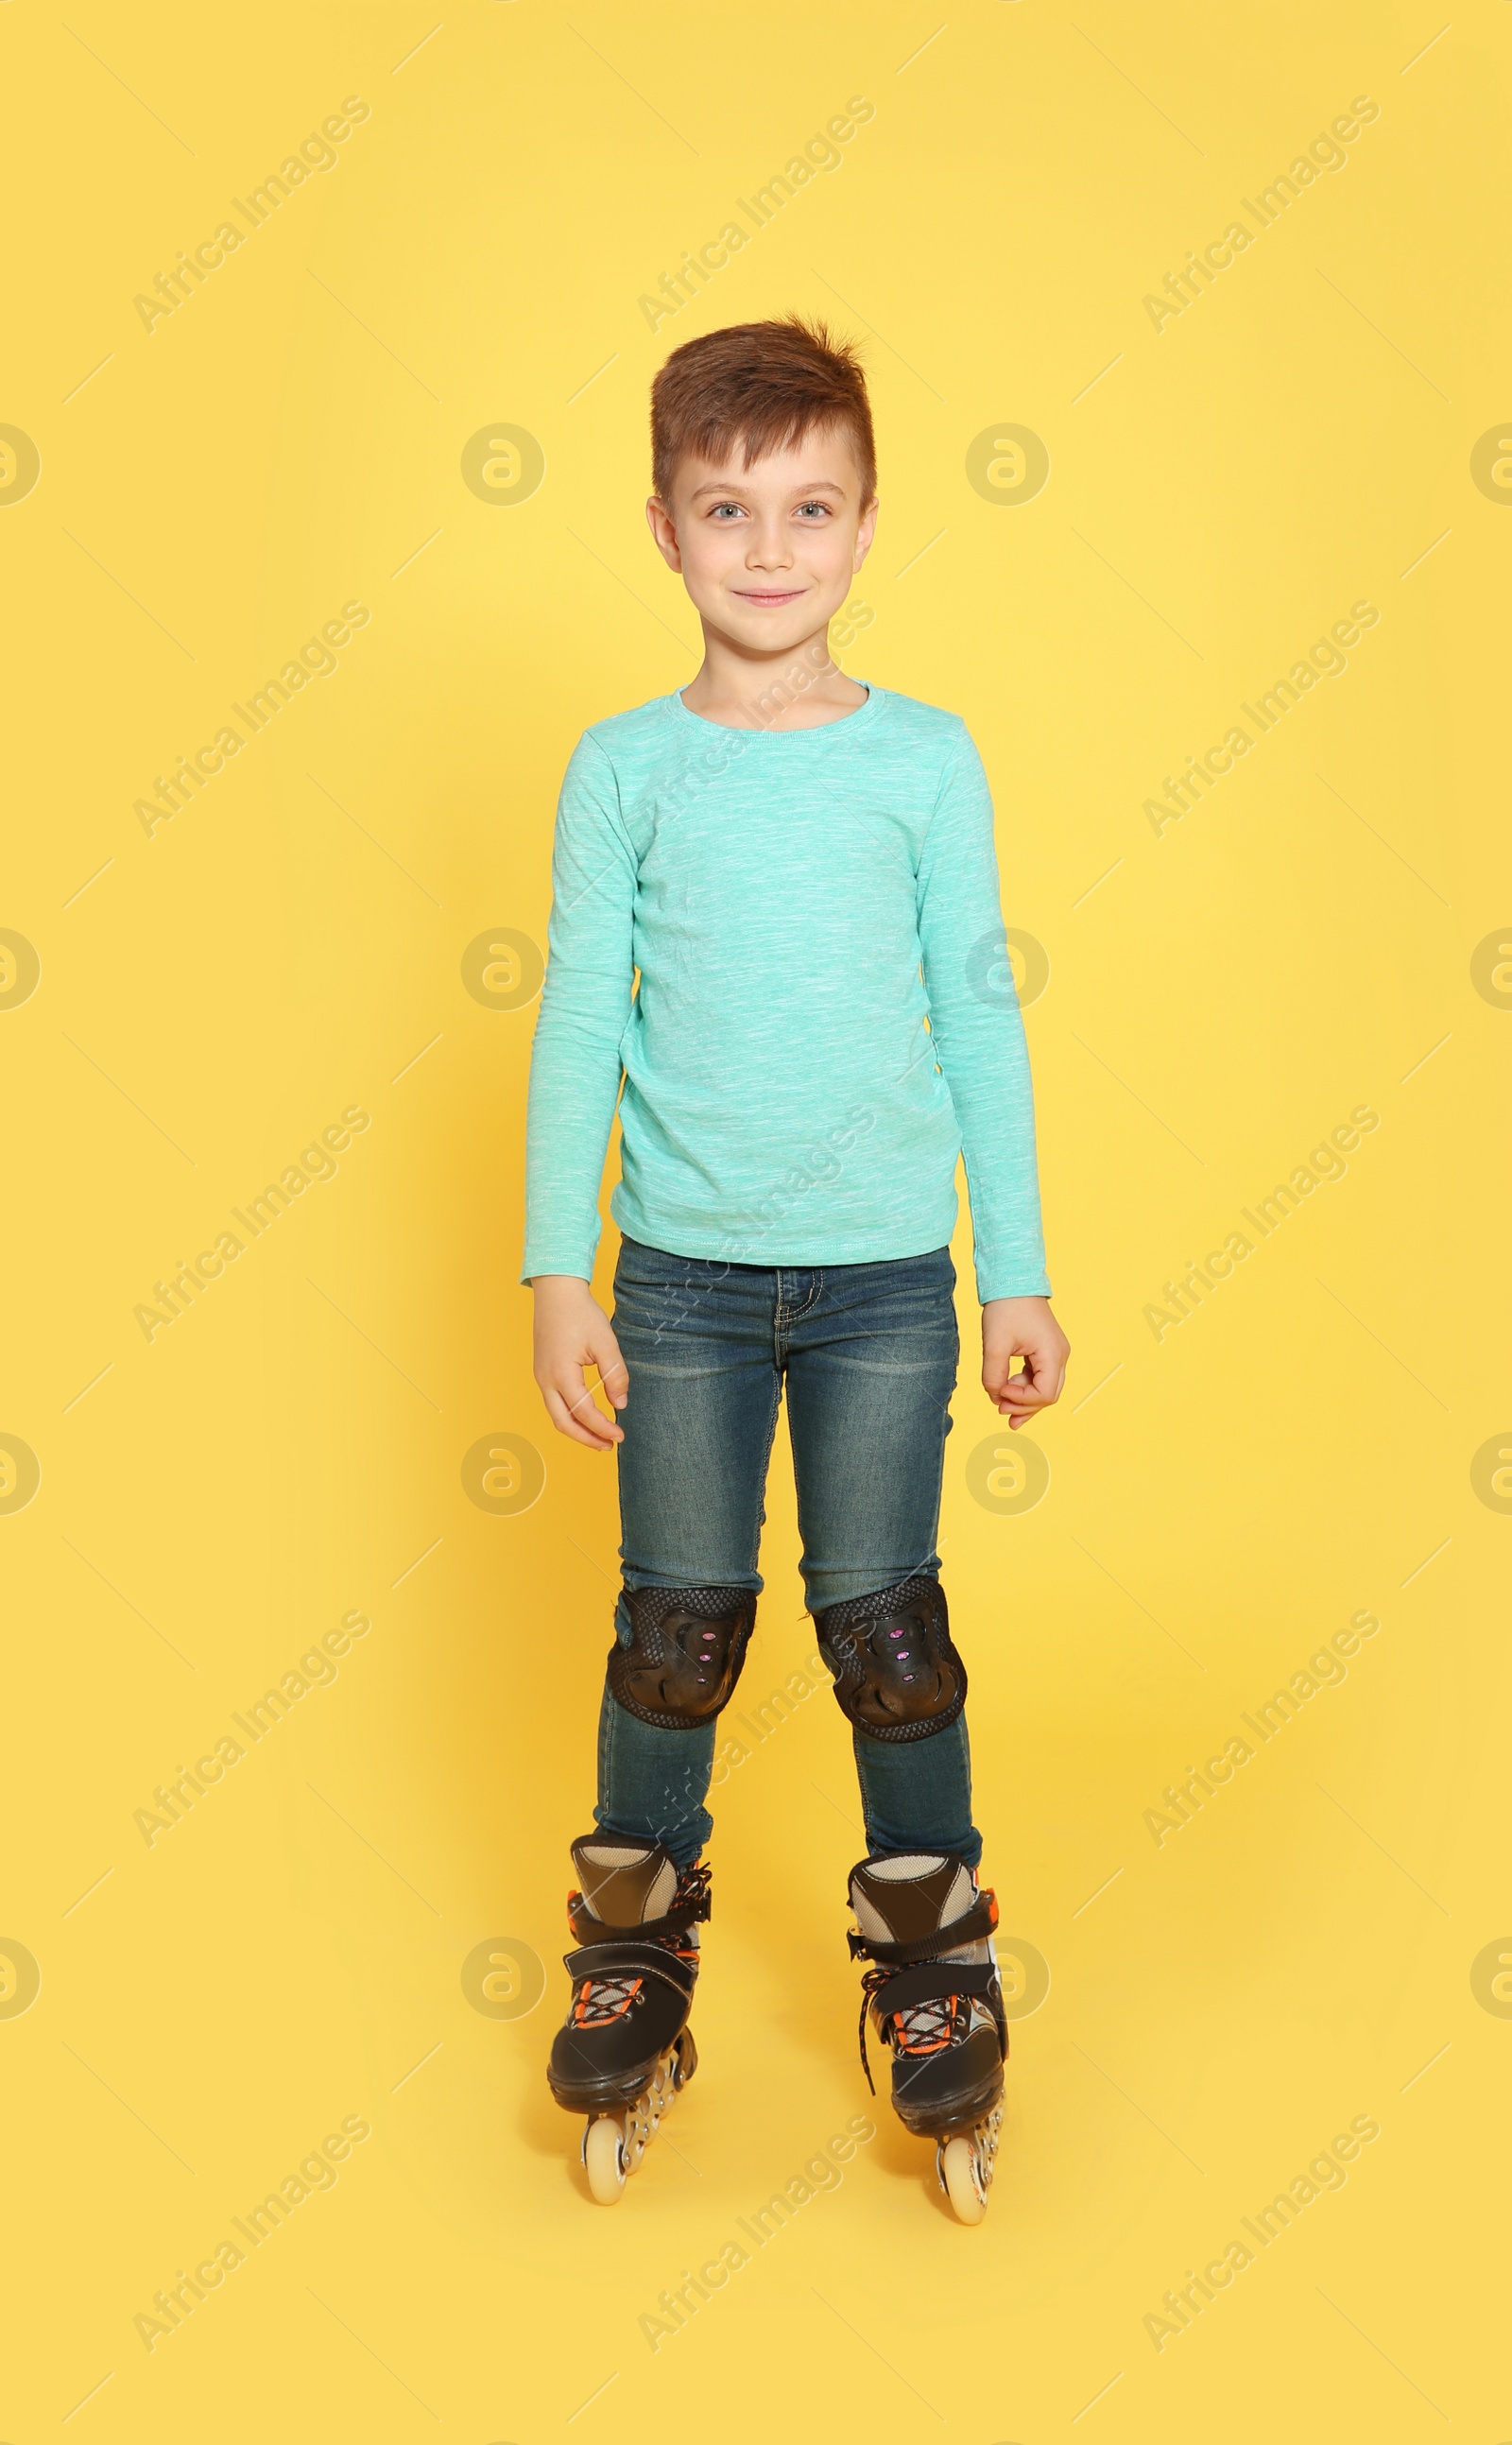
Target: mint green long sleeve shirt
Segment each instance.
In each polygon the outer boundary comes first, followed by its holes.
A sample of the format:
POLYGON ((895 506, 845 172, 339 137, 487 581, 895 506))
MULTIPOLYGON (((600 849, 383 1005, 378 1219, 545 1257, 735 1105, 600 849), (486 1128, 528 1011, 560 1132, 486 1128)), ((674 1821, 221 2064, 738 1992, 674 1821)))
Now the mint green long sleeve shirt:
POLYGON ((1023 1028, 1005 951, 990 795, 980 758, 960 717, 874 686, 855 713, 812 729, 733 730, 690 713, 676 691, 592 726, 569 763, 556 820, 549 961, 534 1039, 529 1097, 524 1278, 553 1272, 590 1278, 599 1235, 598 1192, 617 1100, 622 1122, 622 1173, 609 1204, 622 1233, 674 1254, 766 1266, 848 1264, 916 1256, 949 1242, 957 1218, 956 1165, 964 1153, 980 1298, 1048 1293, 1038 1196, 1032 1089, 1023 1028))

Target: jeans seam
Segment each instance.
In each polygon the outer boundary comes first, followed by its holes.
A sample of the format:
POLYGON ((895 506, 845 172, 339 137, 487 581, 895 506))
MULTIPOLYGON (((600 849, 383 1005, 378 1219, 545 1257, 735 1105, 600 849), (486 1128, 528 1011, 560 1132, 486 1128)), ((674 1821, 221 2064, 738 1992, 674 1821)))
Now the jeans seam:
POLYGON ((782 1288, 784 1269, 777 1267, 775 1271, 776 1286, 774 1312, 775 1334, 779 1343, 788 1327, 812 1314, 820 1302, 825 1285, 825 1273, 823 1268, 812 1268, 813 1278, 812 1289, 801 1305, 794 1307, 785 1301, 782 1288))
POLYGON ((771 1411, 764 1448, 758 1474, 758 1505, 755 1542, 750 1564, 751 1571, 756 1572, 758 1566, 760 1534, 765 1505, 765 1492, 776 1424, 781 1403, 781 1376, 779 1372, 774 1381, 771 1411))

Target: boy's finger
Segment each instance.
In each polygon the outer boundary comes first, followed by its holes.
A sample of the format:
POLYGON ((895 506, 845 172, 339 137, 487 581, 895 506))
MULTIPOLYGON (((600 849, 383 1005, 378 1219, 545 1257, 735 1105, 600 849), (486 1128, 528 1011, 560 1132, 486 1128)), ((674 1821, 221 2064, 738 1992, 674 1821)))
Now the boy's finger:
POLYGON ((545 1400, 549 1417, 554 1428, 565 1437, 574 1441, 595 1451, 601 1451, 607 1447, 599 1440, 576 1425, 568 1414, 558 1395, 547 1393, 545 1400))
POLYGON ((1037 1373, 1042 1374, 1049 1372, 1058 1361, 1058 1351, 1055 1343, 1049 1339, 1039 1344, 1029 1343, 1020 1353, 1029 1367, 1037 1373))
POLYGON ((1041 1398, 1051 1400, 1057 1398, 1064 1385, 1066 1361, 1063 1355, 1048 1346, 1044 1351, 1033 1349, 1026 1353, 1026 1364, 1041 1398))
POLYGON ((579 1372, 576 1386, 549 1386, 545 1390, 547 1406, 554 1425, 573 1439, 598 1448, 621 1439, 621 1430, 599 1410, 590 1390, 582 1389, 582 1378, 579 1372))
POLYGON ((1019 1415, 1031 1415, 1051 1405, 1054 1396, 1049 1394, 1035 1394, 1016 1390, 1005 1390, 998 1395, 998 1405, 1000 1413, 1013 1412, 1019 1415))
POLYGON ((542 1393, 550 1419, 556 1429, 569 1438, 596 1448, 600 1448, 600 1439, 573 1417, 563 1395, 554 1389, 545 1388, 542 1393))
MULTIPOLYGON (((593 1396, 602 1390, 610 1399, 614 1399, 607 1375, 601 1371, 596 1381, 590 1381, 587 1370, 597 1363, 590 1354, 585 1366, 575 1370, 565 1379, 564 1395, 567 1406, 573 1415, 582 1418, 588 1405, 592 1405, 591 1413, 595 1421, 602 1417, 593 1396)), ((623 1406, 617 1400, 615 1406, 623 1406)))
POLYGON ((1032 1368, 1026 1368, 1023 1372, 1011 1373, 1005 1372, 995 1383, 989 1382, 988 1388, 997 1398, 1017 1398, 1021 1395, 1028 1401, 1042 1401, 1047 1395, 1032 1368))
POLYGON ((617 1407, 624 1406, 628 1388, 628 1375, 624 1360, 615 1349, 611 1354, 606 1353, 598 1358, 602 1386, 607 1396, 617 1407))
POLYGON ((1061 1387, 1061 1379, 1058 1374, 1048 1374, 1030 1378, 1015 1378, 1009 1396, 1017 1399, 1021 1398, 1028 1404, 1037 1408, 1052 1405, 1057 1399, 1061 1387))
POLYGON ((1011 1412, 1019 1419, 1034 1415, 1053 1405, 1058 1398, 1062 1388, 1060 1378, 1042 1386, 1025 1372, 1008 1378, 990 1392, 1002 1415, 1011 1412))

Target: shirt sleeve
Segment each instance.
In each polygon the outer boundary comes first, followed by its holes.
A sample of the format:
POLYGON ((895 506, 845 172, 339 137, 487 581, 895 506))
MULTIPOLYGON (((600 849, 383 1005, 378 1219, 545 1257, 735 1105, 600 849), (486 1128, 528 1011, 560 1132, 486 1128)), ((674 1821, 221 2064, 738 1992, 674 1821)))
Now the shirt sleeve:
POLYGON ((918 874, 918 921, 935 1055, 955 1107, 961 1132, 973 1226, 976 1274, 980 1299, 1049 1294, 1038 1189, 1033 1092, 1026 1043, 1001 915, 990 792, 980 755, 963 730, 946 769, 921 856, 918 874))
POLYGON ((532 1047, 527 1117, 526 1224, 522 1281, 543 1273, 590 1278, 601 1231, 598 1195, 622 1076, 621 1047, 632 999, 636 856, 624 824, 613 768, 606 752, 585 734, 569 762, 556 814, 547 970, 532 1047))

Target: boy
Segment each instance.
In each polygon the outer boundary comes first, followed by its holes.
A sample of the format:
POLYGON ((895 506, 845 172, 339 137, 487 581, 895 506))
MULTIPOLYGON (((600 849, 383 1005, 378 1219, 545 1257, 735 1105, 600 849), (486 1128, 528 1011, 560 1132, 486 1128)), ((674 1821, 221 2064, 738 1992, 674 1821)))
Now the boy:
POLYGON ((708 1893, 706 1797, 719 1712, 736 1688, 754 1623, 764 1478, 785 1380, 809 1608, 854 1744, 869 1856, 851 1872, 852 1955, 870 1958, 863 2003, 892 2059, 892 2102, 907 2128, 936 2138, 941 2179, 965 2221, 982 2214, 998 2129, 1006 2034, 970 1801, 965 1666, 952 1640, 934 1543, 958 1350, 950 1254, 957 1156, 964 1152, 983 1318, 983 1387, 1015 1428, 1059 1397, 1069 1348, 1047 1304, 1028 1063, 1016 999, 987 980, 1006 962, 989 796, 980 758, 959 717, 849 679, 831 659, 827 632, 869 549, 878 510, 870 412, 856 352, 795 317, 719 330, 676 349, 652 384, 653 536, 700 612, 705 659, 691 685, 593 726, 571 756, 557 814, 550 955, 531 1072, 525 1267, 535 1296, 534 1372, 554 1426, 597 1452, 618 1446, 624 1573, 600 1720, 598 1832, 573 1843, 571 2006, 548 2072, 558 2103, 589 2116, 584 2152, 593 2195, 609 2202, 696 2061, 688 2018, 708 1893), (610 1206, 622 1234, 612 1326, 590 1294, 599 1182, 618 1098, 623 1168, 610 1206), (598 1408, 588 1368, 621 1418, 598 1408))

